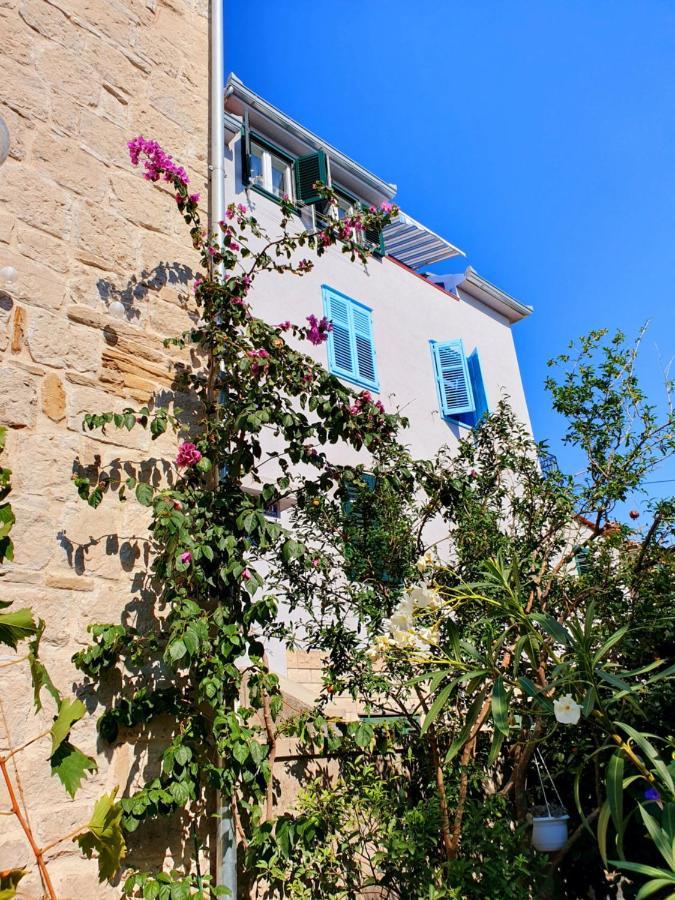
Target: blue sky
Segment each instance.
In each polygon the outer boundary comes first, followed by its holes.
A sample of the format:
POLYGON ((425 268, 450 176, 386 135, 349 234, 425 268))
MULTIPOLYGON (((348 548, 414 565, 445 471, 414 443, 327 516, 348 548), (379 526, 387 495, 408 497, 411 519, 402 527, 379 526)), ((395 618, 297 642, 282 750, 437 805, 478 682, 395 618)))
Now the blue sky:
MULTIPOLYGON (((543 385, 547 359, 563 351, 569 340, 596 327, 621 328, 632 336, 648 318, 652 322, 643 346, 641 373, 656 402, 662 400, 662 370, 675 353, 675 8, 671 0, 508 0, 441 0, 426 4, 389 0, 256 0, 255 4, 225 1, 225 65, 263 96, 385 179, 399 185, 398 201, 405 210, 466 251, 468 260, 481 274, 536 310, 514 330, 535 436, 548 439, 564 466, 573 469, 575 458, 560 445, 563 423, 552 410, 543 385)), ((459 259, 435 268, 459 272, 467 262, 459 259)), ((654 496, 672 492, 673 483, 649 486, 654 496)), ((654 479, 675 478, 675 465, 669 464, 654 479)))

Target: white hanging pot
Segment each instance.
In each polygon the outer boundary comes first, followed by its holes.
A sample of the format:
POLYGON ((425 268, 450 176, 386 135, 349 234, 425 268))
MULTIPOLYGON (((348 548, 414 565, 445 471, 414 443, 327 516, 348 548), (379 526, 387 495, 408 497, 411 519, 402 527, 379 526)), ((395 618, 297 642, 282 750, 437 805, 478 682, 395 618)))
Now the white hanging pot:
POLYGON ((532 816, 532 845, 537 851, 550 852, 559 850, 566 844, 568 837, 568 826, 569 814, 560 815, 532 816))

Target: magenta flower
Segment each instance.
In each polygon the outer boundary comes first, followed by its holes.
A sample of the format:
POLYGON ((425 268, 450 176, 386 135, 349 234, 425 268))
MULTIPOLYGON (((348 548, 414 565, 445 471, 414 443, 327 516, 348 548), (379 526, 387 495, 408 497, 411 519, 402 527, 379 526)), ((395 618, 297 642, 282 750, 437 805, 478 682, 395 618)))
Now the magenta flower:
POLYGON ((164 180, 170 182, 175 179, 185 187, 190 182, 185 169, 175 163, 171 156, 162 149, 158 142, 147 140, 141 135, 128 142, 129 155, 132 165, 137 166, 143 154, 146 158, 144 162, 144 177, 148 180, 155 182, 159 180, 160 176, 164 174, 164 180))
POLYGON ((387 202, 383 202, 380 206, 380 210, 384 213, 389 213, 393 210, 393 206, 392 204, 387 202))
POLYGON ((252 576, 251 577, 251 573, 246 567, 241 574, 241 579, 244 581, 249 581, 252 576))
POLYGON ((247 212, 247 206, 243 204, 239 203, 237 206, 237 209, 241 215, 245 215, 247 212))
POLYGON ((185 565, 189 564, 192 560, 192 553, 189 551, 185 551, 181 556, 180 558, 182 563, 185 565))
POLYGON ((233 219, 235 215, 235 210, 233 205, 229 205, 225 213, 225 216, 229 219, 233 219))
POLYGON ((283 331, 287 331, 292 327, 292 323, 288 320, 285 320, 287 321, 282 322, 277 325, 277 328, 283 331))
POLYGON ((176 461, 177 467, 189 467, 197 464, 202 457, 201 453, 193 443, 189 442, 184 442, 179 446, 176 461))
POLYGON ((306 318, 310 326, 306 334, 307 339, 314 345, 319 345, 328 339, 328 335, 333 329, 332 323, 325 317, 318 321, 316 316, 312 314, 306 318))
POLYGON ((190 203, 197 204, 199 203, 200 198, 200 194, 198 193, 191 193, 188 198, 190 203))

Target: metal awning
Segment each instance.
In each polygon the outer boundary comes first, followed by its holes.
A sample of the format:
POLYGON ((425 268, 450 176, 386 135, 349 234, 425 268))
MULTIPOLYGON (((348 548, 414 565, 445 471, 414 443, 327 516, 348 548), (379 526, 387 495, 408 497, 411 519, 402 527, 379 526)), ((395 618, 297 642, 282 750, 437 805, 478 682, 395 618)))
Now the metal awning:
POLYGON ((384 240, 386 253, 391 255, 411 268, 416 269, 459 255, 465 256, 464 252, 436 234, 403 212, 399 212, 397 219, 384 228, 384 240))

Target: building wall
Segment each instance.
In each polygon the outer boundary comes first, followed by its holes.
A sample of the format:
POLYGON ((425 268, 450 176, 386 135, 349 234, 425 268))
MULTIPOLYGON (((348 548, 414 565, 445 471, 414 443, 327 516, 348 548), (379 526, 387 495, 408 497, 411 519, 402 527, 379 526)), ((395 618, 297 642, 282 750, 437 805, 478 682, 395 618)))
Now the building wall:
MULTIPOLYGON (((13 469, 15 561, 1 581, 2 597, 33 609, 47 621, 42 655, 56 683, 66 692, 75 686, 93 714, 74 728, 73 740, 99 762, 99 775, 87 781, 73 802, 49 774, 48 749, 41 740, 15 758, 28 813, 41 846, 88 819, 95 798, 117 785, 124 790, 153 768, 147 737, 111 748, 97 743, 94 718, 101 710, 69 660, 87 641, 86 624, 134 616, 142 591, 145 519, 136 503, 121 505, 110 498, 95 512, 78 499, 71 481, 74 460, 86 463, 135 460, 151 454, 150 442, 141 432, 82 435, 81 414, 143 402, 157 389, 172 397, 170 365, 161 340, 180 331, 188 321, 182 303, 191 258, 172 199, 164 189, 145 182, 129 165, 126 142, 139 133, 155 138, 187 166, 199 191, 206 175, 208 0, 0 0, 0 111, 11 132, 11 156, 0 170, 0 267, 13 264, 20 274, 17 288, 0 293, 0 423, 9 426, 8 448, 1 462, 13 469), (106 314, 106 304, 119 296, 129 308, 124 324, 106 314)), ((74 843, 62 844, 49 866, 59 899, 119 897, 119 887, 98 885, 95 863, 81 859, 74 843)), ((0 692, 11 744, 15 747, 40 732, 49 718, 34 718, 24 665, 0 670, 0 692)), ((3 816, 0 831, 0 869, 32 861, 25 842, 13 819, 3 816)), ((136 852, 135 864, 170 856, 174 850, 164 828, 136 852)), ((20 897, 41 897, 39 882, 34 871, 21 884, 20 897)), ((157 455, 172 453, 172 440, 156 448, 157 455)), ((0 785, 0 808, 8 807, 4 787, 0 785)), ((0 746, 9 742, 0 721, 0 746)))
MULTIPOLYGON (((415 456, 430 457, 444 444, 454 447, 466 428, 443 419, 440 412, 429 342, 462 339, 467 355, 478 347, 489 407, 493 410, 501 396, 508 396, 517 416, 530 428, 530 422, 511 327, 507 319, 460 289, 460 301, 388 258, 371 257, 364 268, 335 247, 329 249, 318 261, 312 272, 302 278, 265 273, 257 279, 251 295, 254 312, 272 324, 287 319, 302 325, 310 313, 323 316, 321 285, 326 284, 371 308, 375 349, 380 387, 379 398, 389 412, 399 408, 410 420, 410 427, 402 436, 415 456)), ((252 208, 260 222, 273 234, 278 232, 279 206, 255 190, 243 191, 238 166, 238 139, 232 139, 227 169, 226 195, 229 201, 244 202, 252 208)), ((302 350, 327 365, 326 344, 316 347, 304 342, 302 350)))

